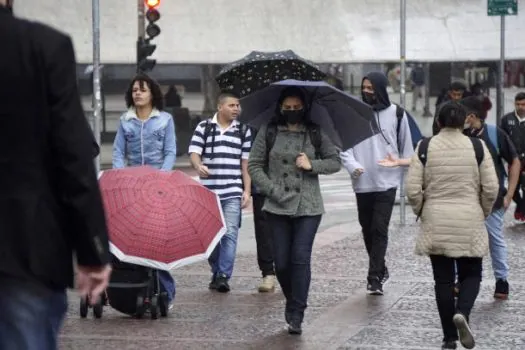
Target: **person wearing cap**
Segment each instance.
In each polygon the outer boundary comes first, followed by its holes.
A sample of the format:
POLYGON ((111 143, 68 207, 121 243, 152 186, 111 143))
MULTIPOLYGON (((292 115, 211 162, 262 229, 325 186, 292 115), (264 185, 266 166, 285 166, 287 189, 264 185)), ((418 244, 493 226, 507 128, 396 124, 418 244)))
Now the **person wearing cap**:
POLYGON ((497 199, 495 203, 491 214, 487 218, 485 223, 489 234, 489 244, 493 270, 496 280, 496 284, 494 297, 498 299, 507 299, 509 294, 508 273, 509 269, 507 261, 507 249, 503 234, 504 215, 512 201, 517 185, 519 179, 521 166, 519 158, 515 148, 508 135, 500 127, 486 123, 487 112, 482 103, 477 97, 472 96, 459 101, 467 109, 467 116, 464 131, 465 135, 482 139, 486 144, 492 156, 498 177, 500 187, 497 199), (506 174, 504 162, 509 165, 508 188, 505 188, 505 182, 506 174), (491 127, 494 131, 491 138, 491 127))

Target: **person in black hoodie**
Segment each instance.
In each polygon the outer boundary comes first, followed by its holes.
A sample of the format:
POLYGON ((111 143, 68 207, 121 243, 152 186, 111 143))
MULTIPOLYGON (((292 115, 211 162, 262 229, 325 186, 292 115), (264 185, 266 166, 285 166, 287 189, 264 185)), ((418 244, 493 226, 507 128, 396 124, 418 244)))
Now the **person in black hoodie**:
POLYGON ((362 99, 373 108, 380 133, 341 153, 341 158, 344 166, 352 177, 353 187, 356 194, 359 221, 361 226, 366 249, 369 256, 369 266, 367 280, 367 294, 382 295, 384 285, 390 277, 385 260, 388 242, 388 229, 395 201, 396 191, 401 182, 403 169, 397 168, 385 168, 378 163, 389 154, 396 158, 410 158, 414 152, 408 120, 406 113, 399 120, 397 116, 397 106, 390 101, 386 88, 388 84, 387 76, 380 72, 370 72, 362 81, 362 99))

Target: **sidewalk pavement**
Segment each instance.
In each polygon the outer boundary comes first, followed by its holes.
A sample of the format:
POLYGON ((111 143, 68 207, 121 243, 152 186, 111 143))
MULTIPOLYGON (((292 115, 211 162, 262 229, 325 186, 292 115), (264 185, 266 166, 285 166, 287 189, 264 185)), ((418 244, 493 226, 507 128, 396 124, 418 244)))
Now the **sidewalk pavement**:
MULTIPOLYGON (((410 215, 407 227, 401 227, 397 220, 398 214, 394 212, 387 261, 392 279, 385 287, 385 295, 381 297, 365 295, 365 280, 368 263, 355 212, 350 212, 344 217, 338 216, 343 223, 327 227, 318 233, 312 261, 312 281, 303 334, 299 338, 286 334, 283 314, 284 302, 280 292, 264 294, 258 294, 255 288, 261 277, 256 266, 255 249, 238 255, 230 294, 225 295, 207 291, 210 274, 206 262, 174 271, 178 291, 174 310, 168 318, 155 321, 130 319, 106 307, 102 320, 80 319, 78 315, 78 298, 71 292, 68 316, 60 340, 60 348, 76 350, 117 349, 229 349, 259 349, 364 350, 439 349, 442 337, 439 319, 433 296, 433 282, 428 258, 415 256, 413 252, 418 226, 410 215)), ((525 244, 524 226, 514 226, 507 217, 506 234, 509 251, 511 294, 510 300, 502 302, 492 300, 494 282, 489 258, 485 259, 483 285, 471 318, 478 350, 516 350, 525 348, 525 256, 522 251, 525 244)), ((240 235, 254 234, 243 230, 240 235)))

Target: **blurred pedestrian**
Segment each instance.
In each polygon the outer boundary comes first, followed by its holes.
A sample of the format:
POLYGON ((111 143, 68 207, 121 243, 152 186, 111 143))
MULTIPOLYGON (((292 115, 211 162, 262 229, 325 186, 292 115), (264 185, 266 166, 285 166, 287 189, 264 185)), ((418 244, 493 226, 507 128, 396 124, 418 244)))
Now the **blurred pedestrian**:
POLYGON ((166 107, 171 107, 180 108, 182 104, 181 101, 181 97, 178 92, 177 89, 174 85, 171 85, 168 90, 168 91, 165 95, 165 99, 166 107))
POLYGON ((426 79, 425 75, 425 71, 422 64, 420 63, 411 70, 410 77, 412 84, 412 110, 415 111, 417 110, 417 100, 423 97, 424 88, 426 79))
POLYGON ((513 200, 515 201, 516 205, 514 216, 515 219, 525 223, 525 92, 520 92, 515 95, 514 101, 515 105, 514 111, 507 114, 501 119, 501 127, 509 136, 516 149, 519 158, 521 162, 521 173, 517 188, 514 194, 513 200))
POLYGON ((0 140, 1 155, 0 160, 0 295, 0 349, 12 350, 52 350, 57 348, 57 336, 67 309, 66 288, 74 285, 73 256, 76 261, 76 282, 81 295, 88 296, 94 304, 107 285, 110 273, 108 239, 103 207, 94 166, 94 138, 83 111, 77 87, 75 55, 70 37, 39 23, 18 19, 12 16, 12 0, 0 0, 0 45, 3 49, 0 58, 0 118, 4 132, 0 140))

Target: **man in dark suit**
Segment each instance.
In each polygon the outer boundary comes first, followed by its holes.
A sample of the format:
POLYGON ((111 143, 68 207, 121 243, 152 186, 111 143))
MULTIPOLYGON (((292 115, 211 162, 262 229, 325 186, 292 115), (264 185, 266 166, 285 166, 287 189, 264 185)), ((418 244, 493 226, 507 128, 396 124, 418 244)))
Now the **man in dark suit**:
POLYGON ((67 308, 66 288, 72 286, 74 278, 73 255, 76 259, 76 282, 81 294, 97 299, 107 285, 110 273, 108 239, 103 208, 93 161, 93 136, 83 112, 77 88, 75 57, 71 38, 44 25, 14 18, 11 10, 12 0, 0 0, 0 117, 1 130, 0 145, 0 349, 48 350, 57 348, 57 334, 67 308))

